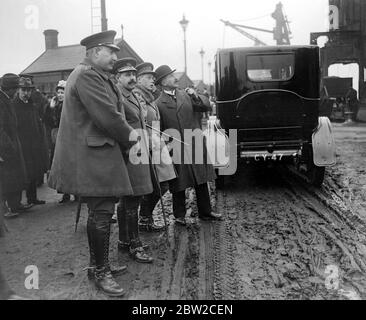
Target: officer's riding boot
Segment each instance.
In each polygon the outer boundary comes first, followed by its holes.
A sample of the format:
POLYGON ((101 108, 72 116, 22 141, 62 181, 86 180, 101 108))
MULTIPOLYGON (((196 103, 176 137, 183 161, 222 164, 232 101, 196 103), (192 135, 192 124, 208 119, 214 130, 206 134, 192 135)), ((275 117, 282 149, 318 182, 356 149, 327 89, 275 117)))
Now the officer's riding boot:
MULTIPOLYGON (((87 269, 88 280, 94 280, 95 278, 95 273, 96 265, 95 254, 93 245, 92 240, 92 233, 93 227, 95 230, 95 224, 94 219, 89 216, 87 226, 88 244, 89 242, 90 259, 89 266, 87 269)), ((111 266, 110 269, 112 275, 117 275, 122 273, 126 271, 128 267, 124 266, 111 266)))
POLYGON ((147 254, 143 245, 139 237, 138 215, 137 210, 126 210, 128 223, 128 230, 129 236, 131 240, 129 250, 130 255, 138 262, 143 263, 149 263, 153 262, 153 258, 149 255, 147 254))
POLYGON ((94 217, 89 214, 87 224, 87 233, 89 246, 90 258, 89 266, 87 269, 88 279, 90 280, 94 280, 95 274, 96 263, 95 256, 93 239, 93 235, 95 228, 95 222, 94 217))
POLYGON ((122 296, 125 292, 114 279, 111 272, 109 262, 109 251, 110 233, 110 229, 111 219, 112 213, 103 213, 94 213, 95 228, 93 234, 94 251, 96 263, 95 276, 95 280, 96 286, 108 295, 114 297, 118 296, 122 296))
POLYGON ((119 231, 118 249, 122 251, 128 252, 130 243, 130 239, 128 233, 128 228, 127 217, 124 204, 121 200, 117 207, 117 216, 119 231))

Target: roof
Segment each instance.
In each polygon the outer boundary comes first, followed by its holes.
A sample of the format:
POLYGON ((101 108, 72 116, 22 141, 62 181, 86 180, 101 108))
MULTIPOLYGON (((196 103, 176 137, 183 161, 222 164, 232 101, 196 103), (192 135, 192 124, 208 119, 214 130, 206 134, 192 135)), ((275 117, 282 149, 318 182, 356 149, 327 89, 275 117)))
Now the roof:
POLYGON ((39 73, 55 71, 73 70, 83 59, 85 56, 85 47, 78 45, 71 45, 69 46, 65 46, 54 49, 48 49, 29 66, 20 73, 39 73))
POLYGON ((183 72, 175 72, 174 74, 179 81, 185 73, 183 72))
POLYGON ((194 85, 195 86, 196 86, 202 83, 204 85, 205 85, 202 80, 192 80, 192 81, 194 85))
MULTIPOLYGON (((75 45, 63 46, 53 49, 48 49, 40 56, 29 66, 20 73, 22 74, 30 74, 50 72, 61 71, 70 71, 74 69, 85 57, 85 48, 79 44, 75 45)), ((144 61, 141 58, 128 44, 125 40, 121 39, 117 39, 116 43, 121 49, 121 51, 117 53, 118 58, 129 57, 134 57, 137 61, 138 64, 144 61)))

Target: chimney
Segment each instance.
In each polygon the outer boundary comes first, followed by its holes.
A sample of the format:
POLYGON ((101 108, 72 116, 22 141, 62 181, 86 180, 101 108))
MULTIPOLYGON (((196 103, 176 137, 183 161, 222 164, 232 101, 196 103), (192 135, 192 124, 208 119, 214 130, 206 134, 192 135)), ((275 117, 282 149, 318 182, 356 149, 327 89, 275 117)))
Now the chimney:
POLYGON ((44 31, 45 40, 45 44, 46 50, 50 49, 54 49, 58 47, 58 31, 56 30, 49 29, 44 31))

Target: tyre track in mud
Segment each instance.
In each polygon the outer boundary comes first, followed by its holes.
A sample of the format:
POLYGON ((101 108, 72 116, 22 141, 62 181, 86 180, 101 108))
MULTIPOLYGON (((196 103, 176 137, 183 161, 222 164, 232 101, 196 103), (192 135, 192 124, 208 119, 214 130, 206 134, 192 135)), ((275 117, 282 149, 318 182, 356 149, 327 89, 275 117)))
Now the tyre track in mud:
MULTIPOLYGON (((142 267, 136 266, 134 278, 138 274, 138 279, 133 282, 128 289, 129 293, 127 299, 156 299, 163 300, 167 299, 182 300, 232 300, 237 298, 237 271, 234 267, 234 255, 235 249, 227 221, 217 222, 202 222, 196 217, 192 218, 188 217, 189 225, 185 227, 173 224, 175 219, 171 218, 168 234, 168 243, 163 233, 155 242, 155 252, 156 261, 148 268, 144 268, 144 272, 136 272, 142 267)), ((216 199, 214 187, 210 186, 213 202, 213 207, 218 211, 225 213, 225 203, 220 192, 216 199)), ((190 191, 188 195, 188 215, 192 212, 197 215, 194 192, 190 191)))
POLYGON ((236 249, 235 267, 239 275, 239 299, 326 299, 365 298, 366 289, 365 268, 365 244, 362 233, 354 231, 358 228, 338 215, 334 207, 330 207, 309 191, 298 181, 282 170, 261 168, 247 168, 236 177, 226 191, 226 211, 229 212, 228 219, 236 249), (339 286, 326 285, 331 276, 326 273, 327 268, 334 268, 339 272, 339 286))

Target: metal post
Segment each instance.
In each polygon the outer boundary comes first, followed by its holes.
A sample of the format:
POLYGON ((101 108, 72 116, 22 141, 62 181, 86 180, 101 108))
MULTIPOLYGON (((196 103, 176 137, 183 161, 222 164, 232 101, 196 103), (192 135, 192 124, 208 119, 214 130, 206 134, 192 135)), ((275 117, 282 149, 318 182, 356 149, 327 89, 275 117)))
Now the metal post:
POLYGON ((187 62, 186 43, 186 30, 189 22, 190 21, 186 20, 185 15, 183 15, 183 19, 179 22, 182 27, 184 35, 184 61, 185 65, 184 66, 184 71, 186 75, 187 73, 187 62))
POLYGON ((106 5, 105 0, 101 0, 101 24, 102 32, 107 31, 108 29, 108 22, 106 14, 106 5))
POLYGON ((212 95, 211 88, 211 69, 212 63, 210 62, 208 62, 208 69, 209 81, 209 85, 208 83, 209 87, 209 91, 210 95, 212 95))
POLYGON ((184 70, 185 74, 187 74, 187 56, 186 41, 186 30, 184 30, 184 61, 185 65, 184 70))
POLYGON ((201 56, 201 61, 202 77, 202 81, 204 84, 204 56, 205 52, 202 47, 201 50, 199 53, 201 56))

